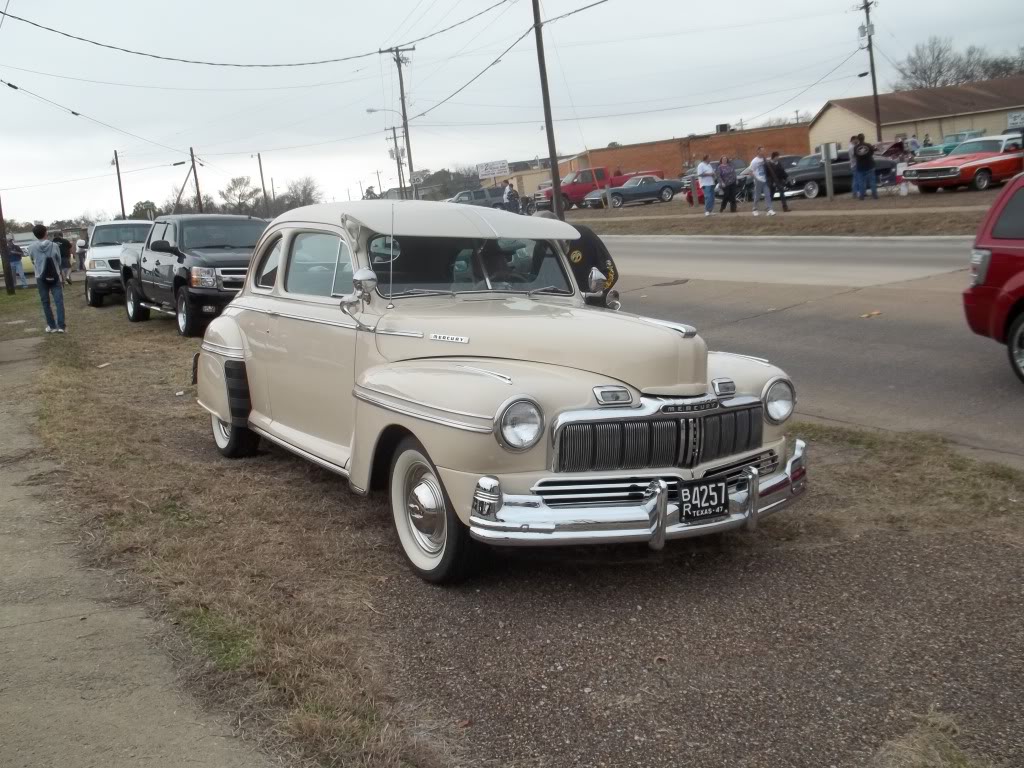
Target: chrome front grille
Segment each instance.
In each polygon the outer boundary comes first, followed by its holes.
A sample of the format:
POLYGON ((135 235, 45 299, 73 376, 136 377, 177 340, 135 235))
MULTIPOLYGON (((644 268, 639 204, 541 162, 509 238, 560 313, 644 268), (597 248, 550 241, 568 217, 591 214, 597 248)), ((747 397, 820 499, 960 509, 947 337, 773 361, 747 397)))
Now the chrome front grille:
POLYGON ((726 409, 700 416, 680 418, 662 417, 595 422, 579 422, 566 424, 557 436, 555 470, 562 472, 577 472, 676 467, 692 468, 706 462, 755 449, 761 445, 763 430, 762 405, 750 407, 726 409))
POLYGON ((959 174, 957 168, 919 168, 915 170, 915 178, 927 179, 930 178, 940 178, 959 174))
POLYGON ((238 291, 242 290, 248 269, 243 267, 241 268, 216 268, 217 280, 219 290, 238 291))
MULTIPOLYGON (((542 499, 547 506, 554 507, 634 504, 642 502, 647 488, 651 481, 660 477, 668 485, 669 501, 678 501, 680 484, 684 482, 680 477, 671 475, 639 475, 622 477, 551 478, 540 481, 530 490, 542 499)), ((757 467, 762 478, 777 472, 780 462, 778 454, 773 450, 740 461, 712 468, 704 473, 703 478, 710 478, 725 474, 729 492, 737 491, 743 480, 743 470, 748 467, 757 467)))

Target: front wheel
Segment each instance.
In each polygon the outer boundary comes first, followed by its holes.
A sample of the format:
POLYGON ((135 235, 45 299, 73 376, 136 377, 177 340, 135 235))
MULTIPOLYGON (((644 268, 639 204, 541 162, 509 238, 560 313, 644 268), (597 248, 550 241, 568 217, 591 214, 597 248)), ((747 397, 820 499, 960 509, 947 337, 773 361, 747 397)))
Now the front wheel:
POLYGON ((1007 340, 1008 352, 1011 366, 1019 379, 1024 383, 1024 313, 1021 313, 1013 322, 1010 327, 1007 340))
POLYGON ((979 170, 975 175, 972 182, 973 188, 978 191, 984 191, 990 187, 992 179, 991 172, 987 170, 979 170))
POLYGON ((664 202, 669 202, 673 199, 674 193, 670 187, 666 187, 661 190, 660 199, 664 202))
POLYGON ((125 304, 127 316, 130 322, 139 322, 149 320, 150 316, 150 310, 142 305, 143 300, 140 285, 136 279, 129 279, 125 287, 125 304))
POLYGON ((246 427, 240 427, 224 421, 215 415, 211 413, 211 425, 215 443, 222 454, 229 458, 240 458, 252 456, 257 453, 259 442, 259 435, 253 432, 246 427))
POLYGON ((395 526, 402 549, 413 570, 426 581, 439 584, 453 582, 465 576, 474 560, 475 551, 479 545, 471 539, 467 528, 458 517, 440 479, 438 472, 421 444, 414 437, 406 437, 397 447, 390 469, 390 500, 395 526))
POLYGON ((815 199, 820 193, 820 186, 818 182, 813 180, 805 183, 803 187, 803 192, 806 199, 815 199))
POLYGON ((611 195, 611 203, 613 208, 621 208, 624 202, 622 196, 618 195, 611 195))
POLYGON ((191 302, 189 301, 187 289, 183 287, 177 291, 176 298, 176 316, 177 328, 180 335, 186 337, 192 337, 198 335, 200 328, 200 322, 195 309, 191 302))
POLYGON ((85 295, 87 304, 91 307, 102 307, 104 302, 104 295, 95 291, 87 277, 85 284, 85 295))

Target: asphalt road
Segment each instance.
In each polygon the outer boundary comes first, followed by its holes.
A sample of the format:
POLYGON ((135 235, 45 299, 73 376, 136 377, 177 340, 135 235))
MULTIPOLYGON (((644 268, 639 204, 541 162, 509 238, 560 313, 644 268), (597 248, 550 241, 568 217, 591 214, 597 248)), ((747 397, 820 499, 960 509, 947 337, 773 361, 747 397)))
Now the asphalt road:
POLYGON ((966 266, 971 242, 968 238, 923 239, 607 237, 623 278, 620 283, 625 310, 694 324, 711 348, 765 356, 788 371, 797 385, 800 415, 873 428, 935 432, 985 458, 1024 467, 1024 444, 1019 431, 1024 419, 1024 388, 1009 368, 1004 347, 972 333, 965 324, 960 295, 967 282, 966 266))

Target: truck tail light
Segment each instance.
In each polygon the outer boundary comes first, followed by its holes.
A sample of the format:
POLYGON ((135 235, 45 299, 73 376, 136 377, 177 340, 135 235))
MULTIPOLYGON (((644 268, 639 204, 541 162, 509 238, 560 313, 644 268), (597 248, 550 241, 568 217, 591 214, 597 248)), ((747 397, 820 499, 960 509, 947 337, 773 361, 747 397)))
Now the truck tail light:
POLYGON ((988 268, 991 258, 991 251, 984 249, 976 249, 972 249, 970 263, 970 271, 971 285, 976 286, 984 284, 986 277, 988 268))

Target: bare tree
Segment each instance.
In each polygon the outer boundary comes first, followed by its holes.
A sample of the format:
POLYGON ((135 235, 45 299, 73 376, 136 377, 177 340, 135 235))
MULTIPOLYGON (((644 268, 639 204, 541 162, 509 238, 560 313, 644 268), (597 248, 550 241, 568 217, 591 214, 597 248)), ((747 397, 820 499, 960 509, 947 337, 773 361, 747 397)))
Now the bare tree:
POLYGON ((241 176, 232 178, 226 187, 218 192, 224 203, 225 211, 242 214, 251 212, 254 205, 261 193, 252 183, 251 178, 247 176, 241 176))
POLYGON ((290 207, 298 207, 310 205, 322 202, 324 197, 323 193, 314 178, 310 176, 306 176, 295 180, 288 183, 285 194, 287 198, 290 207))
POLYGON ((905 90, 941 87, 975 81, 1024 74, 1024 45, 1013 55, 990 55, 984 47, 972 45, 960 53, 954 49, 951 39, 932 36, 925 44, 918 44, 898 67, 900 79, 892 85, 895 90, 905 90))

